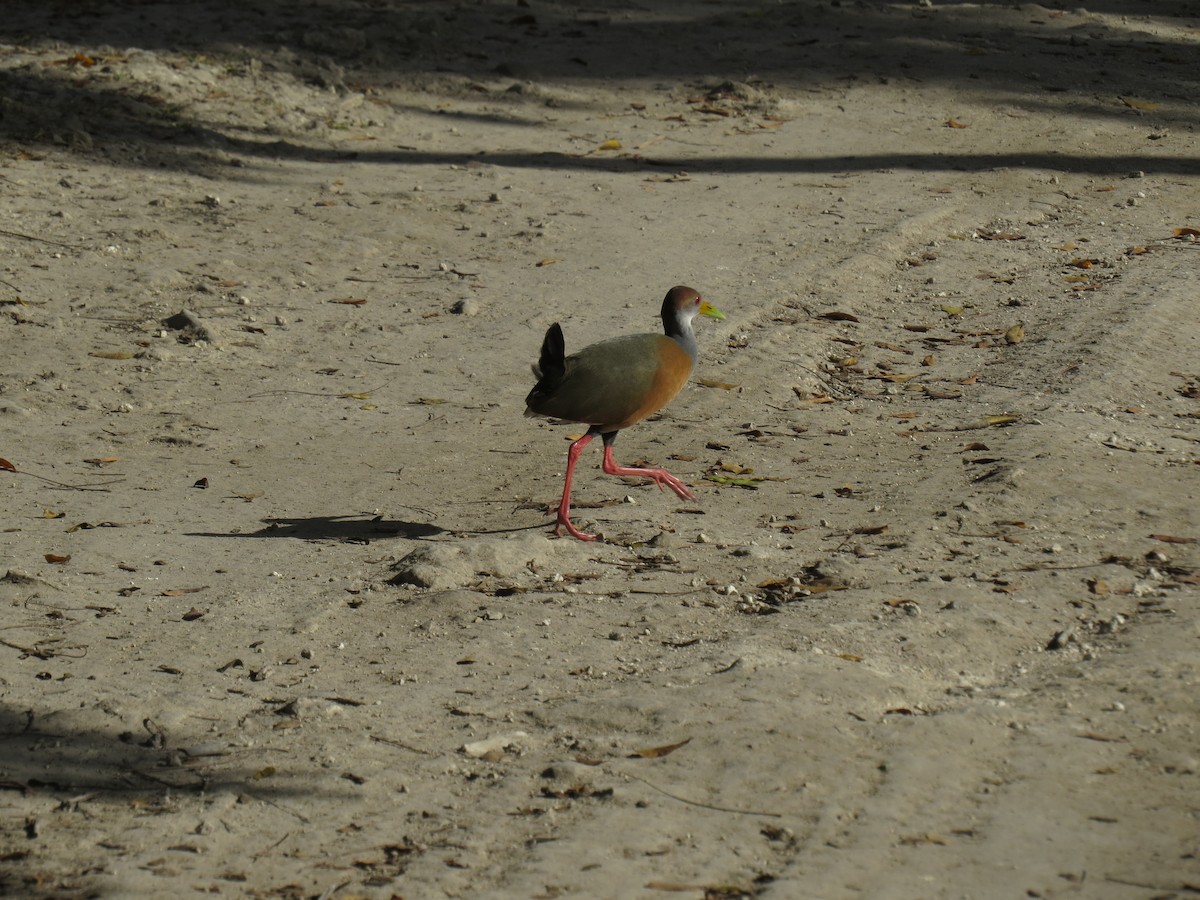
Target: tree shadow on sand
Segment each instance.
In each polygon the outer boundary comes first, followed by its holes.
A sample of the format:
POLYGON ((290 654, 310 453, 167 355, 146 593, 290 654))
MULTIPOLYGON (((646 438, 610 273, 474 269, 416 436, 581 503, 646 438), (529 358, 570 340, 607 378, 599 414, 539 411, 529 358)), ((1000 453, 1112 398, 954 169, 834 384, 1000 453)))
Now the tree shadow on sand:
MULTIPOLYGON (((1194 63, 1195 47, 1181 27, 1195 11, 1183 1, 1106 0, 1088 9, 1127 17, 1119 20, 1031 7, 1013 28, 1008 8, 942 3, 929 7, 802 0, 762 8, 739 3, 662 2, 636 11, 621 3, 540 4, 535 12, 496 0, 473 3, 347 0, 302 4, 272 0, 201 0, 185 3, 13 0, 0 23, 0 41, 43 54, 37 62, 0 68, 0 139, 22 148, 55 145, 124 165, 204 171, 253 159, 354 159, 382 164, 439 165, 482 158, 475 153, 428 153, 419 146, 376 152, 334 149, 308 138, 295 122, 269 121, 265 131, 210 112, 228 83, 252 94, 262 73, 282 73, 330 98, 380 100, 395 88, 440 97, 485 97, 496 101, 498 122, 537 125, 525 113, 545 106, 543 95, 513 89, 543 80, 576 85, 654 79, 670 90, 714 79, 766 79, 791 92, 833 91, 872 82, 940 86, 1003 108, 1012 105, 1053 116, 1066 111, 1100 120, 1153 113, 1154 124, 1193 128, 1200 73, 1194 63), (1180 100, 1131 108, 1120 97, 1180 100), (177 96, 165 88, 190 80, 206 80, 177 96)), ((1108 172, 1139 167, 1137 158, 1081 154, 941 155, 933 152, 851 160, 863 167, 984 169, 1004 164, 1108 172)), ((812 157, 779 161, 747 156, 732 160, 653 160, 694 170, 823 172, 846 169, 846 157, 812 157)), ((495 165, 556 168, 635 167, 646 163, 596 161, 534 151, 483 156, 495 165)), ((1154 169, 1174 173, 1195 172, 1194 157, 1153 161, 1154 169)))

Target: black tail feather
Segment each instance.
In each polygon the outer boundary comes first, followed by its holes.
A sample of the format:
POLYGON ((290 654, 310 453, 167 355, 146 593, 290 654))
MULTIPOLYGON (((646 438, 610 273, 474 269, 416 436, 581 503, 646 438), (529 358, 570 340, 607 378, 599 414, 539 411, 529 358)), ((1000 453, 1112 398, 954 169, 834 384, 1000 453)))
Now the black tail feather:
POLYGON ((542 381, 553 383, 561 379, 565 371, 565 339, 559 323, 554 323, 548 328, 543 341, 538 362, 534 368, 535 375, 542 381))
POLYGON ((543 406, 561 382, 565 374, 565 341, 560 325, 556 322, 547 331, 543 341, 538 361, 533 367, 533 371, 538 380, 526 399, 527 408, 525 412, 525 416, 550 415, 543 411, 543 406))

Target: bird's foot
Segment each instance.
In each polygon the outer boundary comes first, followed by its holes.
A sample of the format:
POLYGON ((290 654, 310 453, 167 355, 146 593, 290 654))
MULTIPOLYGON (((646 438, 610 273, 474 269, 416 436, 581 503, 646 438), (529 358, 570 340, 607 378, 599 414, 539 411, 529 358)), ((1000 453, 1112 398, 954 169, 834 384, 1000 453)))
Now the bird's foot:
POLYGON ((554 528, 555 535, 561 535, 561 529, 565 528, 570 535, 582 541, 595 541, 599 540, 599 536, 581 531, 574 526, 567 517, 560 516, 554 528))
POLYGON ((639 477, 653 480, 660 488, 669 487, 682 499, 695 500, 695 496, 682 481, 661 468, 635 468, 619 466, 615 466, 610 469, 604 470, 609 474, 625 477, 639 477))
POLYGON ((561 536, 561 529, 565 528, 568 534, 582 541, 594 541, 599 540, 599 536, 581 531, 572 524, 569 517, 569 509, 559 508, 555 511, 557 516, 554 531, 555 536, 561 536))

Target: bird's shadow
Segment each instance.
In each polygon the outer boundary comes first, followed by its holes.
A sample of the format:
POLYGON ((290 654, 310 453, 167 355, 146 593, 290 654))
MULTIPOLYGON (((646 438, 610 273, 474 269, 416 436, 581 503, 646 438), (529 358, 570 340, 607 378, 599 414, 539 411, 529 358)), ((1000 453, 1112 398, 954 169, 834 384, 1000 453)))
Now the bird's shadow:
POLYGON ((270 518, 262 520, 265 526, 255 531, 225 532, 190 532, 187 536, 228 538, 287 538, 310 541, 329 540, 356 543, 365 543, 390 538, 425 539, 448 533, 445 529, 432 524, 379 517, 347 516, 318 516, 299 518, 270 518))

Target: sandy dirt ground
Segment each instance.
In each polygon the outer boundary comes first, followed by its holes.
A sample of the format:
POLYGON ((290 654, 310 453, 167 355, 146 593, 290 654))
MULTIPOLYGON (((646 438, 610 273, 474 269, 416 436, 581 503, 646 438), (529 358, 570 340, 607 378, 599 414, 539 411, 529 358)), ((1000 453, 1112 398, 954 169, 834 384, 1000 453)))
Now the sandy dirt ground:
POLYGON ((1184 898, 1200 892, 1200 615, 1197 610, 1200 485, 1200 6, 1193 0, 1106 0, 1048 5, 1000 2, 555 2, 10 0, 0 20, 0 891, 5 897, 516 898, 1184 898), (593 446, 576 474, 577 522, 604 535, 593 545, 548 534, 574 425, 521 417, 542 333, 560 321, 569 346, 656 328, 662 295, 688 283, 728 315, 697 323, 701 359, 693 380, 664 413, 621 434, 617 458, 666 466, 694 488, 697 502, 603 475, 593 446))

